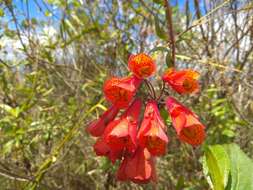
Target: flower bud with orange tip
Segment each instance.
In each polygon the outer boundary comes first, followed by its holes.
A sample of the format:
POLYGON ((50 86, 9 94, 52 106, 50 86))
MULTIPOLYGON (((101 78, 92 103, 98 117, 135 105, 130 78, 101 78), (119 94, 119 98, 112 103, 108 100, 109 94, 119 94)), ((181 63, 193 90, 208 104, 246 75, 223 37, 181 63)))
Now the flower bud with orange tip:
POLYGON ((130 56, 129 60, 128 61, 128 66, 129 68, 134 74, 136 76, 139 78, 146 78, 152 76, 156 70, 156 66, 154 60, 149 56, 143 53, 141 53, 139 54, 130 56))
POLYGON ((125 157, 120 166, 117 173, 117 180, 122 181, 127 181, 129 180, 135 183, 142 184, 151 182, 157 182, 157 178, 155 164, 155 159, 146 148, 144 148, 138 147, 134 154, 129 156, 129 155, 125 157))
POLYGON ((137 138, 139 143, 141 147, 146 147, 153 156, 160 156, 165 154, 166 152, 166 148, 169 141, 167 136, 165 132, 166 131, 166 127, 160 115, 156 102, 152 100, 150 100, 147 104, 145 109, 144 116, 137 138))
POLYGON ((112 106, 100 116, 100 118, 94 121, 92 121, 86 129, 88 133, 90 133, 92 136, 97 137, 102 136, 103 133, 108 123, 113 120, 116 116, 118 114, 119 110, 116 106, 112 105, 114 106, 112 106))
POLYGON ((121 159, 122 155, 123 152, 120 150, 116 150, 112 149, 108 146, 104 140, 103 136, 102 138, 101 136, 100 139, 99 137, 93 147, 95 152, 97 156, 104 156, 108 157, 111 161, 112 163, 116 163, 114 162, 118 159, 121 159))
POLYGON ((129 107, 121 117, 120 119, 115 120, 108 125, 104 133, 104 137, 105 141, 109 146, 111 149, 120 150, 126 149, 129 153, 133 153, 136 149, 137 145, 136 139, 137 133, 138 124, 138 120, 141 109, 142 103, 140 99, 136 99, 129 107))
POLYGON ((180 140, 187 143, 192 145, 193 146, 197 146, 203 143, 204 140, 206 135, 205 134, 205 126, 199 121, 198 116, 191 111, 187 108, 178 102, 178 101, 171 97, 168 97, 166 101, 166 106, 170 115, 172 120, 172 124, 175 129, 180 140))
POLYGON ((171 68, 167 70, 162 77, 163 81, 164 81, 170 85, 174 90, 180 94, 186 94, 195 93, 199 91, 199 84, 197 80, 199 77, 199 73, 195 71, 188 69, 183 70, 179 71, 174 70, 174 68, 171 68))
POLYGON ((106 99, 119 108, 126 108, 132 100, 132 99, 136 93, 136 92, 142 81, 142 80, 134 76, 129 76, 131 77, 126 77, 122 78, 114 77, 110 79, 105 81, 103 89, 106 99))

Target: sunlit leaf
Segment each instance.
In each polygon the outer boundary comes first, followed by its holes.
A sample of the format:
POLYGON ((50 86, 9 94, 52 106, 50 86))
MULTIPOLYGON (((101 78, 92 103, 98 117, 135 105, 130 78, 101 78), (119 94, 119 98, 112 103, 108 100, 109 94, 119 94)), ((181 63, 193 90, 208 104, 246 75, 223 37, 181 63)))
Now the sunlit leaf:
POLYGON ((211 178, 214 189, 215 190, 224 190, 227 184, 230 170, 230 163, 229 158, 224 148, 220 145, 213 145, 215 146, 210 146, 206 149, 205 153, 205 157, 208 169, 209 174, 211 178))
POLYGON ((253 161, 242 151, 238 145, 234 144, 228 144, 224 146, 225 149, 228 154, 231 164, 231 179, 227 189, 225 190, 252 190, 253 188, 253 161))
POLYGON ((253 161, 240 149, 238 145, 234 144, 227 144, 223 145, 215 145, 206 147, 203 163, 204 172, 207 178, 210 177, 213 189, 216 190, 240 190, 245 189, 249 190, 253 189, 253 161))

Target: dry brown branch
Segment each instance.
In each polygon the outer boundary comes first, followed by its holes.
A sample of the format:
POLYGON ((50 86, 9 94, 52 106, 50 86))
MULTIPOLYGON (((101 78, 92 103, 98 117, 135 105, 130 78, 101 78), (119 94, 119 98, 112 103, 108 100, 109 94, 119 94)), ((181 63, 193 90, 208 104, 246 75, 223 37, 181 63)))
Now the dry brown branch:
POLYGON ((174 31, 173 26, 172 11, 170 4, 167 0, 164 0, 164 5, 166 13, 166 17, 168 29, 169 38, 169 42, 172 52, 171 51, 172 57, 172 65, 174 68, 175 64, 175 56, 176 52, 175 41, 174 31))

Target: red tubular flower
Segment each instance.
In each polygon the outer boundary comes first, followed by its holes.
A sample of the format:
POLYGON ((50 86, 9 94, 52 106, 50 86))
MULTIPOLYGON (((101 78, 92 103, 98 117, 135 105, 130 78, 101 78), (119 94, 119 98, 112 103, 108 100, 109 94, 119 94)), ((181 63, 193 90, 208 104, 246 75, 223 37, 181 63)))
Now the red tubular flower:
POLYGON ((131 77, 120 78, 114 77, 106 81, 103 88, 106 99, 119 108, 124 108, 128 106, 136 92, 138 88, 142 81, 142 80, 137 78, 134 76, 129 76, 131 77))
POLYGON ((139 78, 145 78, 149 77, 154 74, 155 70, 156 70, 156 66, 152 58, 149 56, 143 53, 141 53, 139 54, 130 56, 128 63, 128 66, 131 71, 139 78))
POLYGON ((125 181, 130 180, 134 182, 135 183, 148 183, 151 181, 156 182, 157 178, 155 166, 155 159, 146 148, 142 149, 144 148, 139 147, 134 154, 135 155, 125 157, 120 166, 117 173, 117 179, 121 181, 125 181))
POLYGON ((122 151, 118 150, 114 150, 109 147, 105 142, 103 138, 102 136, 100 139, 99 137, 93 147, 95 152, 97 156, 107 156, 112 162, 113 163, 117 160, 115 159, 120 159, 122 155, 122 151))
POLYGON ((137 130, 138 120, 141 109, 142 103, 140 99, 136 99, 126 111, 122 116, 120 119, 114 121, 109 124, 105 131, 104 136, 106 142, 110 147, 112 149, 119 150, 123 150, 125 147, 130 153, 134 152, 137 146, 136 142, 137 130))
POLYGON ((199 91, 199 85, 197 80, 199 77, 199 73, 195 71, 188 69, 179 71, 175 71, 173 68, 169 68, 164 74, 162 78, 162 79, 170 85, 174 90, 180 94, 184 94, 195 93, 199 91))
POLYGON ((100 118, 90 123, 89 125, 86 129, 92 136, 97 137, 102 136, 103 133, 107 124, 115 118, 119 111, 119 109, 115 106, 111 106, 107 111, 102 114, 100 118))
POLYGON ((199 121, 198 116, 191 111, 187 108, 171 97, 168 97, 166 101, 166 105, 171 117, 173 126, 176 130, 178 136, 180 140, 190 144, 194 146, 198 146, 199 145, 204 141, 205 137, 205 126, 199 121))
POLYGON ((169 140, 165 132, 166 128, 162 118, 161 118, 157 105, 158 104, 154 101, 152 100, 147 103, 144 115, 144 118, 141 124, 140 130, 139 130, 137 138, 139 143, 141 147, 146 147, 153 156, 157 156, 164 155, 166 152, 166 148, 169 140))

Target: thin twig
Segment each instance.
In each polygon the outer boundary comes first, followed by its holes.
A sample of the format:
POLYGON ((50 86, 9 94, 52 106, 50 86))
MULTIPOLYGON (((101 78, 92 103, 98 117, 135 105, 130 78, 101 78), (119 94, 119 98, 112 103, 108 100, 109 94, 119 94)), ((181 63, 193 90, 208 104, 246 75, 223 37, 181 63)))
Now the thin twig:
POLYGON ((144 82, 145 84, 148 88, 150 93, 148 94, 150 95, 152 99, 156 99, 156 96, 155 91, 152 85, 149 81, 145 79, 144 82))
MULTIPOLYGON (((209 49, 209 44, 208 40, 209 42, 208 36, 205 35, 204 29, 202 23, 199 23, 199 27, 201 32, 202 37, 204 41, 205 49, 208 57, 211 57, 211 53, 209 49)), ((199 1, 198 0, 194 0, 194 6, 196 11, 197 19, 200 20, 202 18, 200 9, 199 5, 199 1)))
POLYGON ((172 10, 170 4, 167 0, 164 0, 164 6, 166 13, 166 17, 168 29, 169 39, 170 46, 172 50, 172 65, 174 68, 175 64, 175 38, 173 28, 172 14, 172 10))
POLYGON ((2 169, 0 169, 0 176, 2 176, 12 180, 23 181, 32 181, 33 179, 31 177, 23 176, 18 175, 6 170, 2 169))
POLYGON ((165 86, 165 82, 163 80, 162 84, 162 88, 160 92, 160 94, 157 99, 157 102, 159 102, 162 97, 163 93, 164 95, 165 86))
POLYGON ((221 4, 215 8, 205 15, 201 17, 201 18, 194 21, 193 24, 184 31, 178 34, 177 37, 178 38, 182 36, 189 31, 200 24, 200 23, 204 24, 204 21, 208 21, 208 20, 207 16, 208 17, 215 12, 221 8, 225 5, 230 1, 232 0, 227 0, 225 1, 221 4))

